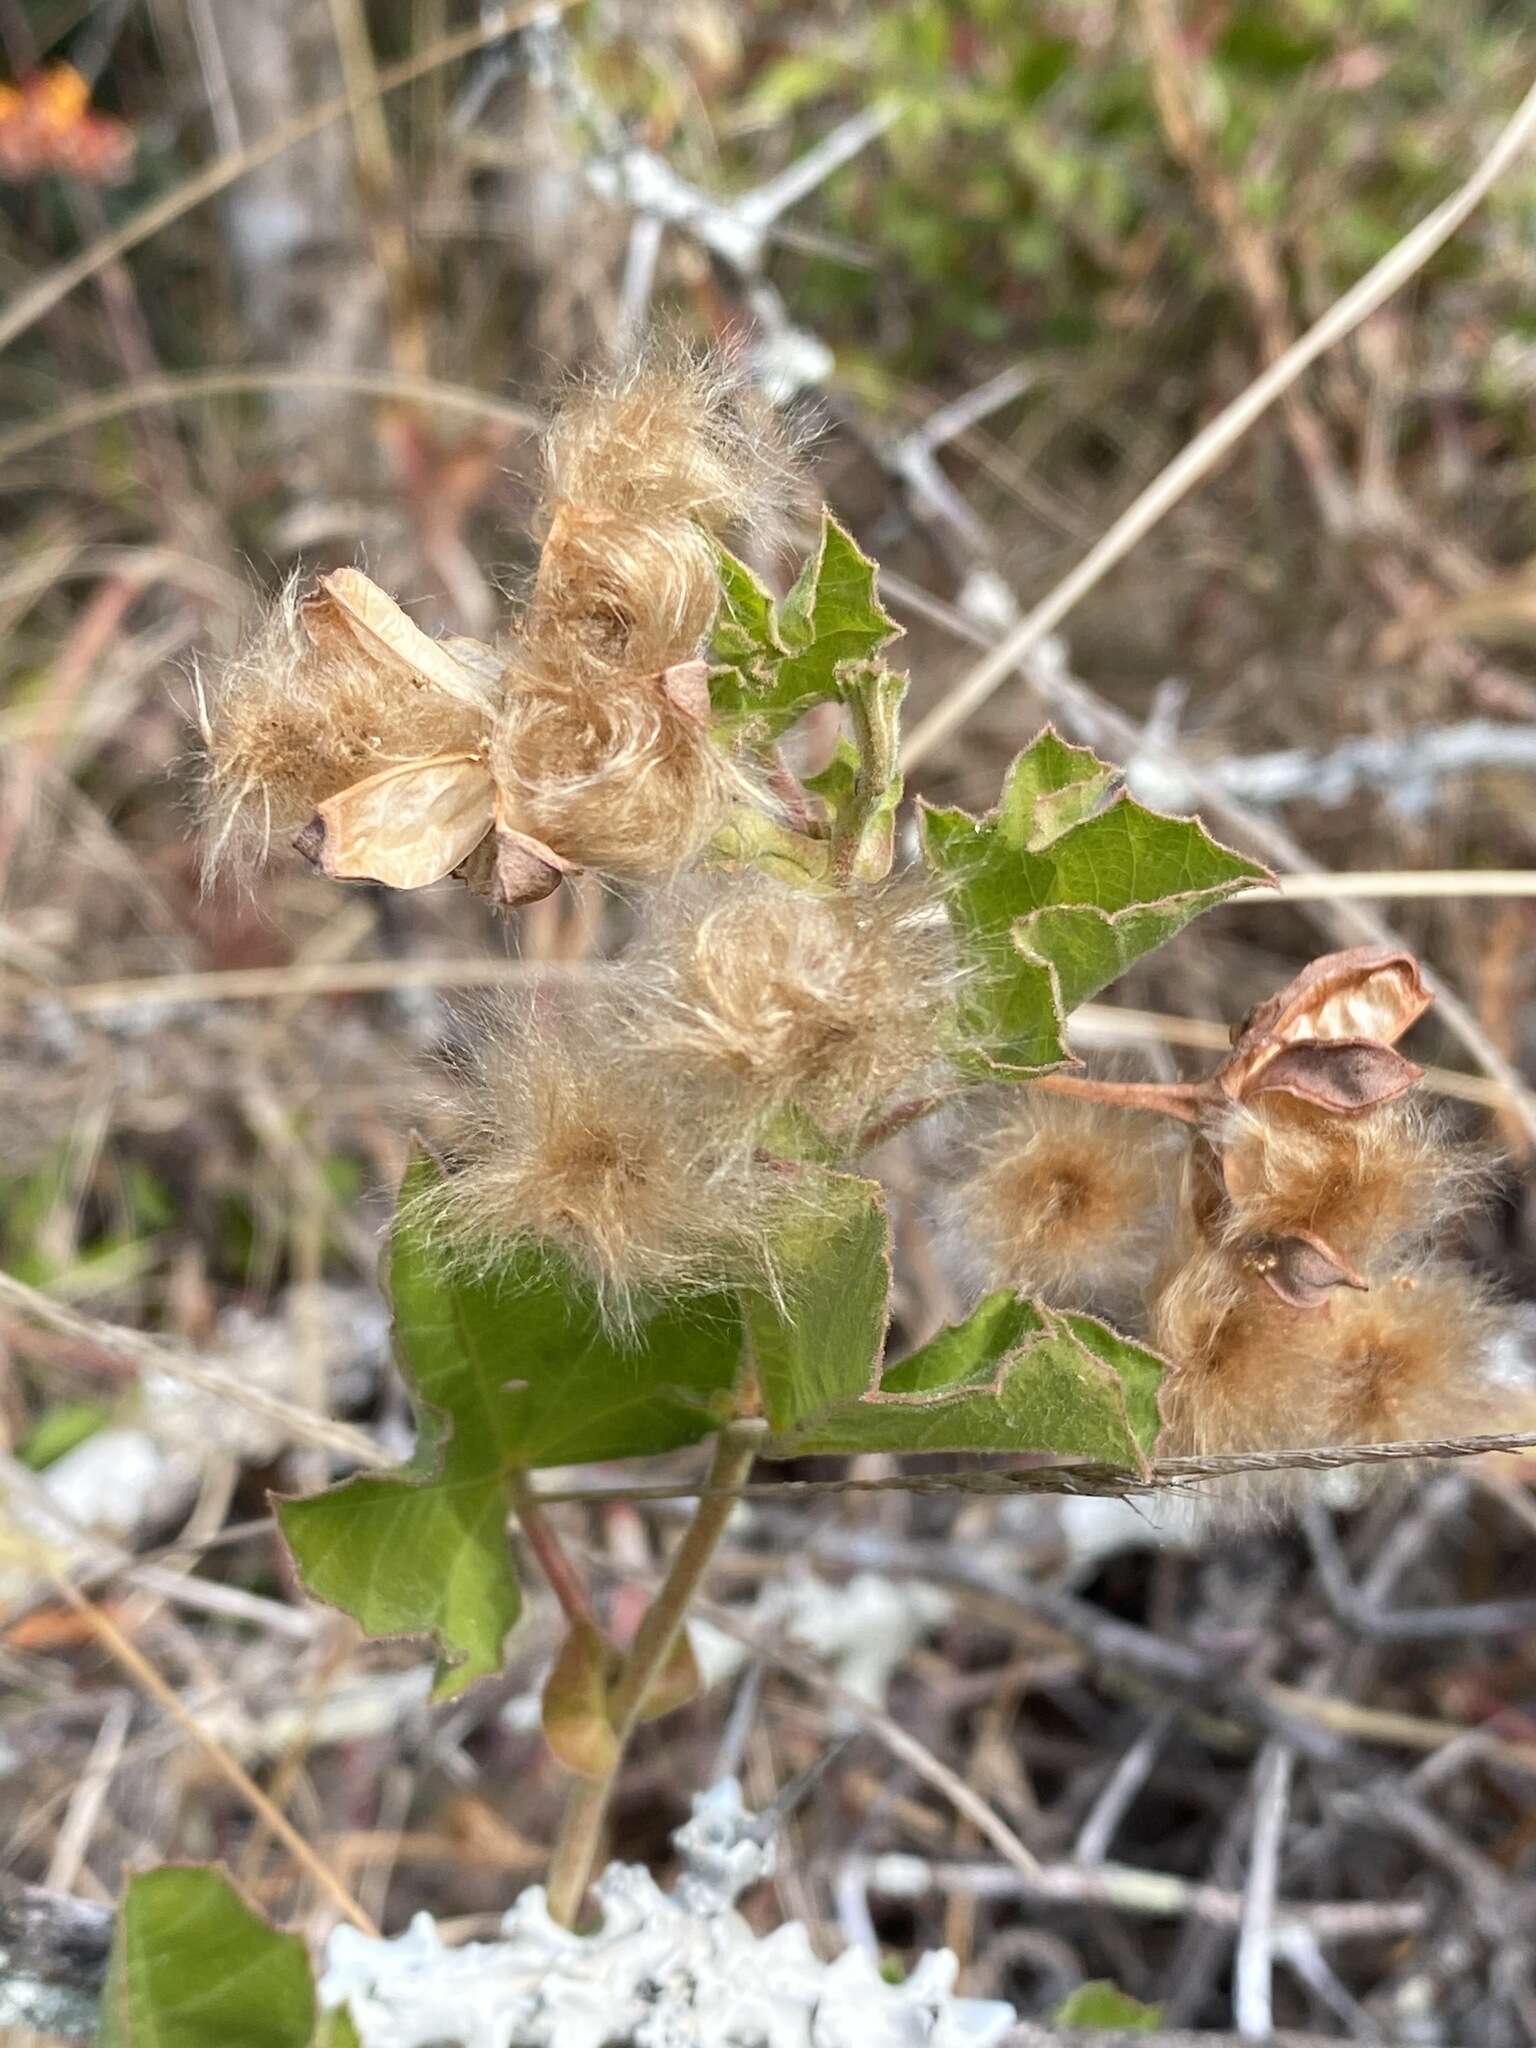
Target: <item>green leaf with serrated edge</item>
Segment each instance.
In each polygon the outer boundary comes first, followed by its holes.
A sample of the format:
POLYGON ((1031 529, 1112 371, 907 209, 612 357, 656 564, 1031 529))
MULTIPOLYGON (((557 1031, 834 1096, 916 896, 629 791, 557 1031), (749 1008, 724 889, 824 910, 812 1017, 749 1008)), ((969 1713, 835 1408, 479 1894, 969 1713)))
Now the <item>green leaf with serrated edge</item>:
MULTIPOLYGON (((778 635, 776 603, 771 593, 745 563, 717 544, 722 600, 713 631, 713 648, 721 662, 773 662, 787 651, 778 635)), ((765 687, 771 677, 765 672, 760 679, 765 687)))
POLYGON ((775 1431, 789 1430, 868 1389, 876 1376, 886 1329, 891 1278, 889 1228, 881 1189, 873 1182, 812 1167, 802 1167, 803 1210, 774 1242, 776 1296, 762 1290, 743 1291, 748 1336, 765 1415, 775 1431))
POLYGON ((393 1238, 390 1278, 398 1348, 421 1432, 414 1457, 397 1471, 355 1477, 317 1496, 279 1504, 280 1524, 308 1591, 353 1615, 370 1635, 430 1634, 440 1651, 436 1696, 444 1699, 500 1665, 503 1641, 519 1610, 506 1536, 510 1471, 651 1454, 701 1440, 718 1425, 711 1407, 731 1386, 741 1354, 741 1315, 733 1296, 712 1296, 663 1309, 623 1341, 604 1330, 589 1290, 561 1259, 530 1247, 486 1275, 466 1274, 444 1257, 420 1219, 420 1202, 437 1174, 432 1162, 418 1158, 408 1175, 393 1238))
POLYGON ((1095 809, 1113 772, 1047 731, 1020 756, 1009 772, 997 810, 981 820, 953 808, 922 808, 923 841, 928 862, 949 884, 951 910, 971 973, 961 1001, 961 1064, 972 1072, 1024 1079, 1066 1058, 1062 1032, 1065 1015, 1194 918, 1241 889, 1269 879, 1266 870, 1213 841, 1197 820, 1165 817, 1124 796, 1095 809))
POLYGON ((1162 2024, 1163 2007, 1144 2003, 1124 1992, 1109 1979, 1100 1979, 1079 1985, 1052 2015, 1052 2026, 1059 2028, 1092 2029, 1126 2031, 1153 2031, 1162 2024))
POLYGON ((119 1906, 101 2013, 100 2048, 295 2048, 309 2048, 315 2026, 315 1995, 307 1949, 298 1935, 278 1933, 253 1911, 219 1871, 206 1867, 168 1866, 131 1877, 119 1906))
POLYGON ((1051 726, 1046 726, 1012 764, 1004 784, 998 815, 1011 844, 1038 851, 1095 809, 1119 773, 1088 750, 1065 743, 1051 726))
POLYGON ((839 671, 844 663, 868 659, 901 631, 877 601, 876 567, 830 513, 824 512, 818 544, 783 603, 766 614, 760 600, 765 594, 748 569, 722 551, 724 639, 717 628, 713 647, 720 664, 711 674, 711 697, 715 717, 734 731, 766 742, 777 738, 816 704, 841 699, 839 671))
POLYGON ((764 1455, 782 1457, 827 1453, 1010 1452, 1050 1453, 1143 1471, 1158 1429, 1155 1393, 1162 1362, 1089 1317, 1061 1315, 1006 1290, 988 1297, 963 1323, 948 1328, 911 1357, 887 1371, 874 1391, 808 1418, 798 1429, 780 1433, 764 1455))

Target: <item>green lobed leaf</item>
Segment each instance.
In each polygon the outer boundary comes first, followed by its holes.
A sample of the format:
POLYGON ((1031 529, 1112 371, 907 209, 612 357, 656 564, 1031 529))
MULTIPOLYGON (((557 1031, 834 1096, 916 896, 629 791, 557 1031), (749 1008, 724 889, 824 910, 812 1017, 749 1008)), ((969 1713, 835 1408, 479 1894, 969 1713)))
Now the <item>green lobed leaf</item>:
POLYGON ((758 1289, 743 1294, 749 1340, 766 1418, 775 1431, 790 1431, 866 1392, 877 1378, 887 1322, 891 1275, 888 1220, 880 1187, 857 1177, 806 1166, 801 1170, 808 1197, 803 1215, 784 1233, 776 1253, 781 1289, 776 1297, 758 1289))
POLYGON ((713 1407, 731 1386, 741 1351, 740 1309, 733 1298, 720 1296, 667 1307, 623 1341, 604 1328, 588 1289, 558 1258, 532 1249, 512 1257, 491 1275, 469 1275, 444 1258, 420 1220, 420 1197, 431 1187, 437 1169, 422 1157, 408 1174, 393 1238, 390 1277, 398 1350, 420 1428, 416 1453, 396 1471, 358 1476, 315 1496, 279 1504, 280 1525, 308 1591, 349 1613, 372 1635, 430 1634, 439 1648, 438 1699, 499 1668, 504 1640, 520 1609, 506 1535, 509 1477, 517 1470, 651 1454, 701 1440, 717 1426, 713 1407))
POLYGON ((1099 1979, 1080 1984, 1052 2015, 1052 2026, 1060 2028, 1135 2031, 1153 2031, 1162 2024, 1162 2006, 1144 2003, 1124 1992, 1109 1979, 1099 1979))
POLYGON ((713 640, 718 663, 710 678, 715 716, 735 731, 766 742, 776 739, 817 703, 842 700, 841 665, 870 658, 900 633, 876 595, 876 566, 832 515, 824 510, 818 544, 789 593, 779 606, 747 567, 721 548, 722 605, 713 640))
POLYGON ((987 1297, 965 1321, 947 1329, 912 1356, 887 1371, 875 1390, 803 1413, 798 1426, 781 1430, 767 1455, 1010 1451, 1053 1453, 1142 1471, 1160 1425, 1156 1397, 1162 1362, 1090 1317, 1060 1314, 1005 1290, 987 1297))
POLYGON ((1011 766, 996 811, 981 819, 955 808, 922 806, 923 843, 928 862, 950 884, 950 904, 972 974, 961 1007, 962 1064, 975 1074, 1025 1079, 1065 1060, 1064 1018, 1145 954, 1238 890, 1269 879, 1267 871, 1212 840, 1198 820, 1166 817, 1123 795, 1103 803, 1116 772, 1086 750, 1067 746, 1047 727, 1011 766))
POLYGON ((307 1951, 300 1936, 277 1932, 245 1904, 224 1875, 211 1868, 170 1866, 134 1876, 128 1882, 119 1908, 102 2007, 99 2048, 298 2048, 309 2048, 316 2021, 314 1986, 307 1951))

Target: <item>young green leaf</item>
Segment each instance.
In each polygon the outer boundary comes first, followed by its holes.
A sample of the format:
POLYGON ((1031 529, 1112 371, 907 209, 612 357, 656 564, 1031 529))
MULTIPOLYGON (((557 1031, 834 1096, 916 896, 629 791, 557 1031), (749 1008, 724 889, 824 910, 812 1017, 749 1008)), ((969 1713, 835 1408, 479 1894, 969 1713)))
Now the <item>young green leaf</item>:
POLYGON ((309 2048, 315 2025, 315 1995, 307 1950, 300 1936, 277 1932, 247 1906, 222 1873, 210 1868, 166 1866, 130 1878, 119 1909, 103 2001, 99 2042, 102 2048, 244 2048, 309 2048))
POLYGON ((876 1378, 886 1328, 891 1277, 888 1222, 880 1189, 872 1182, 807 1166, 801 1172, 820 1177, 816 1199, 807 1203, 805 1216, 776 1245, 777 1293, 754 1289, 743 1294, 749 1343, 766 1417, 775 1431, 788 1431, 866 1391, 876 1378))
POLYGON ((881 880, 890 872, 894 855, 895 820, 905 787, 899 767, 900 708, 910 680, 874 660, 847 665, 842 674, 842 692, 855 735, 853 779, 844 803, 833 806, 832 861, 834 873, 859 880, 881 880))
POLYGON ((1162 2024, 1161 2006, 1144 2003, 1124 1992, 1109 1979, 1099 1979, 1080 1984, 1053 2014, 1052 2023, 1055 2028, 1110 2030, 1121 2032, 1152 2031, 1162 2024))
POLYGON ((627 1341, 606 1330, 587 1289, 559 1259, 535 1250, 518 1253, 490 1274, 468 1274, 446 1257, 421 1220, 421 1201, 437 1170, 419 1158, 407 1179, 393 1239, 390 1276, 398 1348, 421 1432, 414 1456, 396 1471, 356 1477, 313 1497, 280 1503, 279 1520, 308 1591, 353 1615, 371 1635, 431 1634, 439 1647, 438 1698, 499 1667, 503 1642, 520 1609, 506 1538, 509 1474, 514 1470, 651 1454, 700 1440, 717 1426, 712 1407, 733 1382, 740 1355, 740 1311, 732 1297, 713 1297, 663 1309, 627 1341))
POLYGON ((925 857, 951 887, 951 908, 972 973, 962 1005, 963 1065, 980 1074, 1018 1080, 1058 1064, 1066 1057, 1062 1031, 1066 1015, 1194 918, 1242 888, 1269 879, 1266 870, 1213 841, 1197 820, 1165 817, 1123 796, 1104 802, 1115 772, 1084 749, 1068 747, 1048 728, 1013 762, 996 811, 981 820, 959 809, 922 807, 925 857))
POLYGON ((766 1454, 783 1457, 817 1453, 981 1451, 1045 1452, 1143 1471, 1158 1430, 1156 1391, 1162 1362, 1090 1317, 1061 1315, 1005 1290, 987 1297, 965 1322, 948 1328, 911 1357, 886 1372, 875 1390, 804 1413, 797 1427, 781 1432, 766 1454))
POLYGON ((841 700, 840 669, 843 663, 867 660, 900 632, 880 604, 875 589, 876 567, 830 513, 824 513, 818 544, 786 598, 777 606, 748 568, 720 549, 723 601, 713 645, 720 664, 711 675, 711 697, 716 718, 760 741, 774 741, 817 703, 841 700))

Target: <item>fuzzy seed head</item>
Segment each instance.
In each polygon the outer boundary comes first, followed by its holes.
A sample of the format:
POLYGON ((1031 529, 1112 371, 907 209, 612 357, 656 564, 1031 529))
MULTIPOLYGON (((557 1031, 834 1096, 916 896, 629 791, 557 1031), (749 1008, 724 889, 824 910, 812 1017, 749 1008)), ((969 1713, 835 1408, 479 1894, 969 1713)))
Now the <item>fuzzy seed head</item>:
POLYGON ((1030 1090, 1022 1106, 975 1147, 969 1171, 948 1202, 954 1230, 986 1288, 1007 1286, 1071 1306, 1111 1298, 1145 1277, 1170 1229, 1177 1188, 1175 1151, 1160 1120, 1091 1102, 1030 1090))
POLYGON ((1165 1425, 1157 1449, 1167 1456, 1220 1455, 1242 1450, 1293 1448, 1328 1440, 1316 1434, 1315 1389, 1305 1383, 1301 1359, 1287 1354, 1306 1318, 1285 1305, 1232 1255, 1200 1245, 1165 1273, 1149 1305, 1149 1340, 1169 1363, 1160 1394, 1165 1425))
POLYGON ((1479 1433, 1497 1428, 1497 1389, 1490 1372, 1491 1354, 1506 1322, 1495 1303, 1470 1271, 1434 1261, 1374 1287, 1369 1293, 1333 1299, 1317 1349, 1318 1367, 1332 1386, 1340 1441, 1412 1441, 1479 1433))
POLYGON ((691 1071, 760 1116, 794 1104, 827 1132, 849 1133, 903 1088, 916 1087, 942 1057, 957 973, 951 930, 941 901, 924 886, 901 880, 822 897, 758 874, 712 879, 709 892, 684 889, 656 908, 635 960, 639 1028, 652 1055, 673 1069, 691 1071))
POLYGON ((711 629, 720 600, 719 570, 710 538, 699 525, 677 517, 646 521, 629 514, 562 503, 554 514, 522 634, 527 659, 550 675, 600 686, 654 673, 694 657, 711 629))
POLYGON ((427 1200, 428 1220, 441 1241, 470 1268, 490 1269, 513 1253, 535 1246, 563 1256, 586 1278, 609 1325, 631 1326, 639 1309, 663 1295, 712 1289, 761 1277, 771 1269, 770 1235, 788 1197, 783 1178, 711 1122, 674 1082, 636 1064, 614 1040, 614 1014, 601 996, 579 1014, 554 1014, 534 1003, 501 1006, 491 1013, 483 1041, 464 1067, 459 1088, 439 1108, 454 1168, 427 1200))
POLYGON ((211 679, 202 696, 206 751, 202 800, 207 872, 247 875, 266 859, 274 837, 285 838, 305 825, 320 802, 392 764, 447 752, 471 752, 485 741, 485 720, 472 708, 333 636, 317 647, 300 621, 298 583, 291 582, 236 655, 211 679))
POLYGON ((1335 1289, 1323 1310, 1290 1309, 1226 1252, 1201 1248, 1167 1276, 1152 1305, 1150 1337, 1170 1363, 1161 1394, 1166 1425, 1158 1447, 1164 1455, 1207 1455, 1452 1436, 1491 1428, 1495 1402, 1488 1361, 1503 1319, 1473 1275, 1447 1264, 1431 1264, 1376 1284, 1369 1292, 1335 1289))
POLYGON ((1467 1156, 1445 1142, 1424 1110, 1403 1099, 1354 1115, 1338 1115, 1277 1091, 1228 1107, 1215 1134, 1229 1200, 1224 1234, 1230 1244, 1311 1232, 1354 1260, 1381 1259, 1406 1241, 1423 1237, 1464 1205, 1479 1175, 1467 1156))
POLYGON ((604 509, 642 521, 694 520, 713 533, 777 525, 798 484, 794 448, 777 415, 751 388, 729 358, 702 358, 679 342, 657 342, 609 381, 573 391, 559 410, 546 438, 545 455, 549 502, 604 509))
POLYGON ((732 804, 751 795, 751 785, 736 764, 714 744, 704 723, 674 703, 656 678, 638 678, 607 691, 571 687, 540 672, 513 670, 491 744, 490 765, 514 826, 542 841, 568 860, 621 880, 650 880, 672 874, 695 859, 724 821, 732 804))

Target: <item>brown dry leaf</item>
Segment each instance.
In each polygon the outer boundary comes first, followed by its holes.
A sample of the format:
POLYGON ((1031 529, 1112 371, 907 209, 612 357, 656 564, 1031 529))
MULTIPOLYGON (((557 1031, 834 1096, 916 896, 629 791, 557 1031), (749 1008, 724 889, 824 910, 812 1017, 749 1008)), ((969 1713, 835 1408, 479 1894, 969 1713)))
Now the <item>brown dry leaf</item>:
POLYGON ((490 832, 494 818, 494 789, 488 769, 477 756, 453 753, 387 768, 325 801, 293 844, 331 879, 367 879, 405 890, 421 888, 452 873, 490 832))
POLYGON ((1285 1092, 1314 1105, 1341 1114, 1356 1114, 1396 1099, 1423 1078, 1423 1069, 1388 1045, 1366 1039, 1301 1042, 1283 1047, 1249 1080, 1244 1090, 1245 1100, 1268 1092, 1285 1092))
POLYGON ((609 1717, 608 1686, 617 1658, 593 1622, 580 1619, 573 1621, 548 1676, 542 1698, 542 1725, 546 1740, 556 1757, 571 1770, 591 1778, 606 1778, 618 1764, 619 1744, 609 1717))
POLYGON ((1252 1091, 1257 1077, 1287 1046, 1306 1041, 1369 1041, 1389 1047, 1427 1010, 1433 998, 1424 985, 1417 960, 1408 952, 1365 947, 1324 955, 1312 962, 1274 997, 1256 1007, 1234 1032, 1234 1051, 1213 1081, 1229 1099, 1241 1099, 1252 1091))
POLYGON ((1368 1282, 1351 1263, 1314 1232, 1302 1231, 1269 1242, 1249 1254, 1247 1263, 1283 1302, 1297 1309, 1316 1310, 1326 1307, 1332 1289, 1342 1286, 1368 1292, 1368 1282))
POLYGON ((496 709, 501 661, 487 648, 471 662, 464 659, 460 649, 480 643, 438 642, 419 628, 383 589, 356 568, 342 568, 320 578, 318 591, 304 601, 301 616, 312 639, 322 646, 329 635, 342 632, 372 657, 489 715, 496 709))

